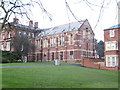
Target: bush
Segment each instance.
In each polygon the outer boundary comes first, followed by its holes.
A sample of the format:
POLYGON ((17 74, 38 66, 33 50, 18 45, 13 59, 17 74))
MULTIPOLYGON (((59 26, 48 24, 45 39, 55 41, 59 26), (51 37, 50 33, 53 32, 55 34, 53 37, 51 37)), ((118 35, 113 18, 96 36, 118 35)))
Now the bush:
POLYGON ((2 61, 0 61, 1 62, 3 63, 14 62, 20 59, 20 56, 15 52, 6 51, 2 51, 2 61))

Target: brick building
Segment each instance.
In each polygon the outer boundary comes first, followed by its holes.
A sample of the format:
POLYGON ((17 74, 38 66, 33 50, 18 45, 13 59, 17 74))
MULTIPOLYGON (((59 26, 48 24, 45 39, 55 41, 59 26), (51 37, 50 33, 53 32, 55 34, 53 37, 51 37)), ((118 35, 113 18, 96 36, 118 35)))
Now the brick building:
MULTIPOLYGON (((35 44, 37 47, 36 46, 35 57, 35 61, 50 61, 55 60, 57 59, 62 60, 66 62, 77 62, 82 63, 82 58, 85 57, 89 57, 93 58, 94 56, 94 34, 90 25, 87 19, 82 21, 69 23, 69 24, 62 25, 46 29, 43 30, 35 39, 35 44)), ((31 57, 29 54, 29 61, 31 57)))
POLYGON ((106 67, 118 67, 120 63, 120 24, 118 24, 118 25, 110 27, 111 28, 104 29, 104 35, 105 49, 105 61, 106 67))
POLYGON ((32 40, 36 47, 35 52, 33 53, 28 53, 27 60, 30 61, 52 61, 57 59, 62 60, 66 62, 81 62, 82 64, 82 58, 85 57, 89 57, 93 58, 94 56, 94 33, 88 21, 89 20, 86 20, 75 22, 50 28, 42 29, 38 28, 38 24, 36 21, 34 25, 33 26, 33 21, 30 21, 28 26, 20 24, 18 19, 14 18, 12 23, 9 24, 13 27, 10 33, 5 30, 4 29, 0 35, 0 49, 6 51, 14 51, 14 47, 11 46, 11 38, 17 36, 15 35, 19 35, 23 34, 28 36, 32 40))
POLYGON ((19 35, 21 36, 24 35, 28 36, 32 43, 34 43, 34 40, 37 35, 42 31, 40 30, 42 29, 38 28, 38 24, 36 21, 33 25, 33 21, 30 21, 28 26, 26 25, 19 24, 19 21, 16 17, 15 19, 14 17, 13 22, 9 23, 9 25, 6 25, 5 29, 4 27, 1 33, 0 34, 0 49, 3 51, 15 51, 14 47, 11 45, 11 42, 12 38, 13 38, 19 35), (6 30, 7 29, 9 30, 6 30))

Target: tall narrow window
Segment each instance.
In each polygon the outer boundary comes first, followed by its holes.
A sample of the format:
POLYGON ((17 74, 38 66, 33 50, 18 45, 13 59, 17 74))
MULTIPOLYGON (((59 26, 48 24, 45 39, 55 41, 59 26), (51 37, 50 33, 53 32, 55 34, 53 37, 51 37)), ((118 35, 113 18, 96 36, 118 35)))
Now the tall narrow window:
POLYGON ((112 66, 115 67, 115 57, 112 57, 112 66))
POLYGON ((107 62, 108 66, 107 64, 108 68, 110 65, 110 57, 107 57, 107 62))
POLYGON ((74 35, 70 34, 70 39, 69 37, 70 45, 73 44, 73 36, 74 35))
POLYGON ((52 60, 54 60, 54 52, 52 52, 52 60))
POLYGON ((32 33, 32 38, 34 38, 34 33, 32 33))
POLYGON ((7 42, 6 50, 9 51, 10 51, 10 42, 7 42))
POLYGON ((60 52, 60 60, 63 60, 63 52, 60 52))
POLYGON ((56 38, 54 38, 54 46, 56 46, 56 38))
POLYGON ((28 36, 31 37, 31 33, 29 32, 28 36))
POLYGON ((8 32, 8 38, 10 38, 10 32, 8 32))
POLYGON ((62 34, 61 39, 61 45, 64 45, 64 36, 62 34))
POLYGON ((46 39, 44 39, 44 43, 43 41, 44 47, 48 47, 48 40, 46 39))
POLYGON ((73 59, 73 51, 70 51, 70 57, 68 58, 73 59))

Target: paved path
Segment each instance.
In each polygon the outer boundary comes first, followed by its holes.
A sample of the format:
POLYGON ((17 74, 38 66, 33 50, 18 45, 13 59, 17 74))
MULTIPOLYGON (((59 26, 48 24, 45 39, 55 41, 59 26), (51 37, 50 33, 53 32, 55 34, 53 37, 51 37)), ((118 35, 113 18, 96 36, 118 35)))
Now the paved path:
MULTIPOLYGON (((52 66, 56 66, 54 65, 38 65, 34 66, 6 66, 0 67, 1 68, 17 68, 30 67, 45 67, 52 66)), ((60 65, 69 66, 81 66, 78 64, 62 64, 60 65)))

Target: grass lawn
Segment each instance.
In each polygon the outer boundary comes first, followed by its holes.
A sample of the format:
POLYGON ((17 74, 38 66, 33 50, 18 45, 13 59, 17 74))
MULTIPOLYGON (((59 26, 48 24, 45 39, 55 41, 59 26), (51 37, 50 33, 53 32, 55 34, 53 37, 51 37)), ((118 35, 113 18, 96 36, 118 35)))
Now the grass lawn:
POLYGON ((22 63, 8 63, 0 64, 0 65, 4 67, 5 66, 32 66, 35 65, 33 66, 38 65, 54 65, 54 63, 48 62, 41 62, 43 63, 39 62, 32 62, 24 63, 20 62, 22 63))
MULTIPOLYGON (((2 71, 2 87, 5 88, 117 88, 118 86, 118 72, 116 71, 99 70, 95 69, 87 68, 76 66, 70 66, 60 65, 62 66, 58 66, 40 67, 31 67, 13 68, 3 68, 2 71)), ((17 64, 17 63, 13 65, 14 64, 3 64, 3 66, 10 65, 8 66, 23 65, 27 65, 30 63, 17 64)), ((38 63, 41 65, 46 64, 44 65, 49 65, 54 63, 38 63)), ((36 63, 31 63, 31 65, 39 65, 36 63)))

